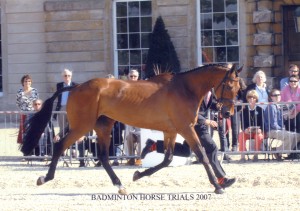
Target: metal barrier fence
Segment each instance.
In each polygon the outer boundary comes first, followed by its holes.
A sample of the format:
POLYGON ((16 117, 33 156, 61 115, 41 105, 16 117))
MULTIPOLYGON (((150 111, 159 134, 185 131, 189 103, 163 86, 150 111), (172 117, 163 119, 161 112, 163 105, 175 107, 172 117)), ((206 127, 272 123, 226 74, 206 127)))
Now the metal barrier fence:
MULTIPOLYGON (((262 120, 263 124, 263 128, 259 127, 257 121, 256 124, 252 125, 249 135, 250 137, 246 144, 246 151, 236 150, 238 151, 228 151, 224 153, 229 154, 265 154, 269 156, 275 154, 286 154, 294 156, 294 159, 300 159, 300 113, 297 114, 297 105, 300 105, 300 102, 282 102, 278 103, 270 102, 265 103, 257 103, 256 106, 262 107, 263 111, 262 120), (281 115, 276 117, 280 119, 279 123, 285 128, 283 129, 272 129, 270 122, 274 120, 274 116, 279 114, 272 113, 268 106, 272 105, 276 106, 281 115), (263 129, 263 140, 258 151, 255 148, 255 141, 253 136, 258 134, 258 129, 263 129)), ((241 132, 243 132, 243 125, 245 125, 246 116, 250 117, 250 111, 245 114, 242 109, 250 105, 247 103, 239 103, 235 105, 235 112, 238 113, 235 120, 240 123, 238 141, 240 147, 241 143, 241 132)), ((248 117, 249 125, 251 120, 248 117)), ((255 115, 259 115, 256 112, 255 115)))
MULTIPOLYGON (((19 144, 17 143, 18 135, 20 128, 20 123, 22 120, 22 115, 26 115, 29 119, 33 112, 5 111, 0 111, 0 159, 17 159, 30 162, 33 161, 45 161, 50 160, 53 152, 54 136, 60 133, 58 121, 59 117, 64 118, 66 117, 66 112, 62 111, 54 111, 52 116, 57 118, 51 118, 51 122, 47 127, 42 135, 38 145, 33 151, 31 156, 24 156, 19 150, 19 144)), ((87 165, 91 162, 96 163, 98 159, 98 148, 96 147, 97 137, 94 131, 90 131, 82 140, 79 140, 73 145, 68 148, 63 154, 61 158, 65 165, 69 165, 76 161, 84 160, 87 165)), ((116 123, 111 134, 110 159, 113 160, 117 158, 122 161, 131 158, 136 158, 139 156, 129 156, 124 153, 124 143, 123 139, 124 135, 124 127, 117 127, 121 123, 116 123)), ((66 128, 64 124, 62 128, 66 128)))
MULTIPOLYGON (((260 150, 255 150, 255 141, 251 139, 246 142, 247 151, 225 151, 226 154, 262 154, 271 155, 275 153, 286 154, 291 154, 300 153, 300 113, 294 118, 291 116, 296 107, 300 102, 290 102, 288 103, 276 103, 282 114, 281 119, 283 125, 293 130, 291 131, 285 130, 284 134, 278 131, 273 134, 272 138, 269 137, 269 133, 266 133, 262 144, 260 150), (282 144, 283 140, 292 143, 290 144, 282 144)), ((48 160, 51 158, 53 147, 53 136, 49 135, 53 130, 56 135, 59 131, 58 122, 52 119, 53 128, 48 129, 49 134, 45 133, 43 137, 44 141, 40 141, 38 146, 34 151, 32 156, 23 156, 18 148, 17 137, 19 130, 21 114, 25 114, 30 115, 30 112, 22 113, 15 111, 0 111, 0 159, 6 159, 48 160)), ((86 134, 86 136, 82 142, 78 142, 65 151, 61 158, 67 166, 75 161, 84 160, 88 165, 90 161, 94 163, 97 161, 98 150, 96 146, 97 138, 95 134, 86 134)), ((130 158, 137 158, 140 156, 134 155, 128 156, 124 151, 125 129, 120 127, 114 127, 111 138, 110 159, 126 160, 130 158)), ((239 103, 235 108, 237 113, 238 108, 248 106, 248 103, 239 103)), ((240 122, 243 126, 245 117, 241 114, 236 121, 240 122)), ((260 103, 256 106, 267 106, 275 103, 260 103)), ((65 116, 65 112, 53 112, 53 115, 61 115, 65 116)), ((270 119, 271 113, 269 113, 263 116, 263 120, 264 122, 266 117, 270 119)), ((253 131, 249 133, 257 133, 257 128, 253 127, 253 131)), ((240 125, 239 130, 241 131, 240 125)))

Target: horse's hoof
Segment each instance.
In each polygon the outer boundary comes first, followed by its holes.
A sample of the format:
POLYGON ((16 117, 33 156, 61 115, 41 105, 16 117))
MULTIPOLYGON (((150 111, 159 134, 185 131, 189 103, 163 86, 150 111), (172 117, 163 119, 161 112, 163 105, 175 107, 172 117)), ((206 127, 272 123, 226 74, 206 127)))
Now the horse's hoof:
POLYGON ((118 191, 119 194, 122 195, 128 195, 128 194, 125 188, 120 188, 118 191))
POLYGON ((37 185, 39 186, 45 183, 45 178, 46 177, 43 176, 39 177, 37 181, 37 185))
POLYGON ((221 194, 225 193, 224 189, 220 188, 222 189, 215 189, 214 193, 215 192, 217 194, 221 194))
POLYGON ((136 171, 133 176, 133 181, 135 181, 141 178, 140 176, 140 172, 138 171, 136 171))

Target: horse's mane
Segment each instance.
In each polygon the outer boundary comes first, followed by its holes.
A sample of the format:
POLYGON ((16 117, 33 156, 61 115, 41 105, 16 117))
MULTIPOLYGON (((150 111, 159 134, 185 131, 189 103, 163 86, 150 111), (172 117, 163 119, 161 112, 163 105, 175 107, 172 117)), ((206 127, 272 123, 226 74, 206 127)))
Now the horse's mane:
POLYGON ((148 81, 150 81, 158 83, 164 82, 171 81, 172 77, 173 79, 174 74, 170 72, 165 72, 167 73, 162 73, 158 75, 156 75, 148 79, 148 81))
POLYGON ((210 67, 218 66, 219 67, 228 68, 226 65, 228 64, 208 64, 200 67, 198 67, 194 68, 186 71, 184 72, 177 73, 176 75, 180 75, 185 74, 191 72, 198 71, 202 71, 207 68, 210 67))
POLYGON ((216 66, 226 68, 228 68, 227 64, 209 64, 191 69, 184 72, 175 73, 169 72, 161 73, 152 77, 148 79, 149 81, 158 82, 162 82, 171 81, 174 76, 188 74, 186 73, 197 71, 202 71, 207 68, 216 66))

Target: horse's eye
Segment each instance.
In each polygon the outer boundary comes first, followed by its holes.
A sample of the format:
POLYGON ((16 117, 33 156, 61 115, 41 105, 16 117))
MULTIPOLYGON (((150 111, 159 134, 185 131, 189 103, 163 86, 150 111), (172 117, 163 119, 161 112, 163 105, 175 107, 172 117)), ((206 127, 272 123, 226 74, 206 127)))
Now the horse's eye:
POLYGON ((228 90, 232 90, 234 88, 231 86, 227 85, 226 88, 228 90))

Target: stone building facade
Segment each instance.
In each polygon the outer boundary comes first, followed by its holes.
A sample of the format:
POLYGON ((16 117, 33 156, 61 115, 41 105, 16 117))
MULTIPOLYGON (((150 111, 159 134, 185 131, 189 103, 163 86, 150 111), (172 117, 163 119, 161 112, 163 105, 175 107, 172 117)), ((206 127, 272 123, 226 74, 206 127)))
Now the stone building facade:
MULTIPOLYGON (((60 73, 66 66, 74 71, 73 80, 80 83, 95 77, 103 77, 109 73, 118 75, 116 41, 117 37, 115 29, 119 29, 115 21, 116 3, 139 2, 139 0, 34 0, 0 0, 1 14, 1 29, 2 91, 0 97, 0 110, 17 110, 15 103, 16 91, 21 87, 20 80, 24 74, 30 74, 33 78, 33 87, 37 88, 42 99, 49 97, 55 90, 56 83, 61 81, 60 73)), ((226 3, 236 2, 238 13, 238 32, 239 64, 244 64, 244 71, 242 76, 250 79, 259 68, 265 71, 271 84, 276 87, 280 78, 287 75, 287 68, 290 63, 300 64, 296 48, 299 36, 293 29, 294 23, 293 12, 300 2, 299 0, 219 0, 226 3)), ((181 63, 182 72, 202 64, 199 54, 199 33, 198 29, 201 22, 199 15, 199 0, 150 0, 152 25, 158 16, 162 16, 181 63)), ((210 0, 204 0, 209 4, 210 0)))

